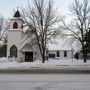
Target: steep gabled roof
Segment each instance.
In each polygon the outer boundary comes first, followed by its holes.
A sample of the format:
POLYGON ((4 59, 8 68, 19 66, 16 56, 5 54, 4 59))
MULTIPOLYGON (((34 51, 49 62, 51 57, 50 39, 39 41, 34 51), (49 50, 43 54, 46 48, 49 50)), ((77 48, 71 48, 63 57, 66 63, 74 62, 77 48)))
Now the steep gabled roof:
POLYGON ((14 15, 14 17, 20 17, 21 16, 19 11, 17 10, 14 15))
POLYGON ((71 50, 71 46, 68 44, 67 39, 56 39, 51 41, 54 43, 48 43, 48 49, 53 51, 54 50, 58 50, 56 51, 61 50, 71 50))

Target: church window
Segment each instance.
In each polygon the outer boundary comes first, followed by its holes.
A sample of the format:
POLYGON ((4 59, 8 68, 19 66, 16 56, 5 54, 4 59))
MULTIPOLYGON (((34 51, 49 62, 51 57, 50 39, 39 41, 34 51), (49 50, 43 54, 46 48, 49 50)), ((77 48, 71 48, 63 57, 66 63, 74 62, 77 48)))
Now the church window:
POLYGON ((13 27, 13 29, 17 29, 18 27, 18 23, 16 22, 14 22, 13 27))
POLYGON ((10 52, 10 57, 17 57, 17 52, 18 50, 16 46, 14 44, 12 47, 11 45, 10 52))

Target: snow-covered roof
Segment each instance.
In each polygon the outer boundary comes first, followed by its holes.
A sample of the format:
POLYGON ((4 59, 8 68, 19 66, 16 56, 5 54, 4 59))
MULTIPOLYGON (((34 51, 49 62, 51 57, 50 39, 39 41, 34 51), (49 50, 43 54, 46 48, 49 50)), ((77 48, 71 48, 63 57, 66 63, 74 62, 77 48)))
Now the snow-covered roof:
POLYGON ((21 43, 20 41, 21 45, 19 49, 20 52, 24 46, 29 43, 30 39, 29 37, 27 40, 27 36, 23 39, 22 39, 21 43))
POLYGON ((30 27, 27 26, 23 27, 23 31, 26 32, 29 28, 30 27))
POLYGON ((72 50, 71 46, 68 42, 67 39, 63 39, 59 38, 59 39, 52 40, 54 41, 52 43, 48 43, 48 49, 51 50, 72 50))
POLYGON ((19 51, 32 51, 32 48, 35 52, 35 48, 31 46, 33 45, 30 44, 30 41, 31 43, 34 37, 32 36, 30 37, 26 36, 21 40, 20 44, 21 42, 21 45, 19 49, 19 51), (28 45, 29 45, 29 46, 28 47, 28 45))
POLYGON ((33 49, 30 45, 26 44, 21 50, 21 52, 29 52, 33 51, 33 49))
POLYGON ((56 51, 61 50, 73 50, 73 53, 80 52, 81 51, 81 47, 82 47, 80 42, 78 40, 74 40, 73 43, 71 42, 70 38, 66 37, 68 38, 58 38, 54 40, 53 41, 52 43, 48 43, 47 47, 48 45, 48 50, 52 50, 53 51, 58 50, 56 51))

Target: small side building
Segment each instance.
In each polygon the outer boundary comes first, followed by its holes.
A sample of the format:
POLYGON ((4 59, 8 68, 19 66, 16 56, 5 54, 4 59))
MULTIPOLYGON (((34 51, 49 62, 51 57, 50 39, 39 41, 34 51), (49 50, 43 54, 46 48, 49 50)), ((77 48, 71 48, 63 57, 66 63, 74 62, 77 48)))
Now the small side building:
POLYGON ((67 44, 67 39, 62 39, 58 38, 60 39, 56 39, 54 43, 49 43, 48 46, 49 51, 48 49, 49 53, 48 51, 49 55, 49 58, 54 58, 63 60, 64 59, 70 59, 74 58, 74 55, 72 47, 70 44, 67 44))

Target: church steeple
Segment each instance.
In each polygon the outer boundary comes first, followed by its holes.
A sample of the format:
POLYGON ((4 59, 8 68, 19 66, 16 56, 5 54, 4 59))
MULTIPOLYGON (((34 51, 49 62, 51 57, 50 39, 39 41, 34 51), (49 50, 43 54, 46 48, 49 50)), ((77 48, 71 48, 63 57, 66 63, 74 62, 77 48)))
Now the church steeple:
POLYGON ((10 19, 10 29, 13 30, 19 30, 23 29, 23 21, 20 14, 19 10, 17 8, 17 10, 14 15, 12 19, 10 19))
POLYGON ((17 17, 21 17, 20 12, 17 10, 14 15, 14 17, 19 18, 17 17))

